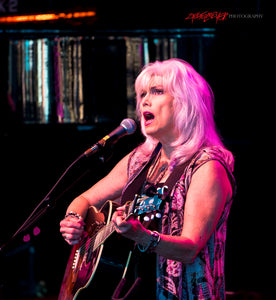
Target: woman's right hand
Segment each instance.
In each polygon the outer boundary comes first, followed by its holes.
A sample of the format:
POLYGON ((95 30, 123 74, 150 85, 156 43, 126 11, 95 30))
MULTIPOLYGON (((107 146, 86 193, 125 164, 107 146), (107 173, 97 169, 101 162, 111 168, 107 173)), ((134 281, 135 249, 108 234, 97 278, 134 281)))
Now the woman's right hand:
POLYGON ((62 235, 66 242, 70 245, 74 245, 80 242, 81 239, 84 232, 84 228, 85 224, 82 219, 80 220, 74 217, 69 217, 64 218, 60 223, 60 231, 62 235))

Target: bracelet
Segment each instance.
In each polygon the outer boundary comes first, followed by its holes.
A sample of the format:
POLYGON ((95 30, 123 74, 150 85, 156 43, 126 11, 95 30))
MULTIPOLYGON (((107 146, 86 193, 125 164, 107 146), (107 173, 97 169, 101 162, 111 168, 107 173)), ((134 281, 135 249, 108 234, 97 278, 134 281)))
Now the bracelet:
POLYGON ((151 234, 152 241, 150 247, 150 251, 152 251, 156 248, 159 243, 161 238, 159 233, 156 231, 152 231, 151 234))
POLYGON ((161 238, 159 233, 156 231, 151 231, 151 238, 147 246, 142 248, 142 246, 138 244, 137 245, 137 249, 138 247, 139 251, 144 253, 145 252, 149 250, 149 251, 153 251, 157 246, 160 241, 161 238))
POLYGON ((82 218, 78 213, 71 211, 65 215, 65 218, 70 217, 70 216, 78 219, 79 220, 83 219, 82 218))

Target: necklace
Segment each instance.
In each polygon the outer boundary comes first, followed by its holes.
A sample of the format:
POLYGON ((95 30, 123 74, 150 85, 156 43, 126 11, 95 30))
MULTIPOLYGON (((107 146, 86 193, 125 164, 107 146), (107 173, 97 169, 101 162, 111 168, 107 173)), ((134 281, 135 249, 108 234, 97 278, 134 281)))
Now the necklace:
POLYGON ((149 171, 147 177, 147 181, 156 186, 162 179, 167 171, 169 166, 168 162, 163 162, 165 163, 161 164, 161 152, 159 152, 158 156, 155 161, 152 167, 149 171), (160 168, 159 166, 160 164, 160 168))
POLYGON ((161 152, 159 152, 156 157, 152 165, 149 169, 145 180, 143 184, 141 189, 142 193, 152 197, 152 196, 156 194, 157 190, 157 186, 160 182, 164 176, 169 166, 168 162, 163 163, 158 169, 158 165, 160 165, 161 159, 161 152))

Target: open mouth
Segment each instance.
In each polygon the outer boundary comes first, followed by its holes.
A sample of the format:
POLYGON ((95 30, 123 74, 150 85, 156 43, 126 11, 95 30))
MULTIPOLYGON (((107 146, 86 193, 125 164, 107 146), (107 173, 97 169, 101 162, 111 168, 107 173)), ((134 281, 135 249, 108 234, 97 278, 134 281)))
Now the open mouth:
POLYGON ((150 125, 153 121, 155 117, 151 112, 144 112, 143 115, 145 122, 145 126, 146 126, 150 125))
POLYGON ((154 115, 152 113, 148 112, 144 112, 143 114, 145 121, 153 120, 154 119, 154 115))

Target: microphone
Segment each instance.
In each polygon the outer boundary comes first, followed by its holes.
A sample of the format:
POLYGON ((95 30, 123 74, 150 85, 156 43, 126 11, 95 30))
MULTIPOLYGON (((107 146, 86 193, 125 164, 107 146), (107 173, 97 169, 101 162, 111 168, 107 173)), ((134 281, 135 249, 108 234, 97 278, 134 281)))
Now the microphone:
POLYGON ((120 138, 126 135, 130 135, 134 133, 136 130, 137 126, 134 120, 130 119, 124 119, 117 128, 107 135, 100 140, 90 148, 83 153, 83 156, 89 157, 91 155, 99 151, 103 148, 108 145, 112 145, 117 142, 120 138))

